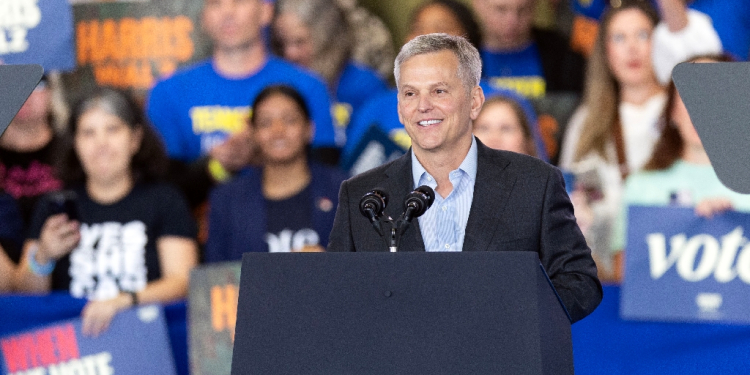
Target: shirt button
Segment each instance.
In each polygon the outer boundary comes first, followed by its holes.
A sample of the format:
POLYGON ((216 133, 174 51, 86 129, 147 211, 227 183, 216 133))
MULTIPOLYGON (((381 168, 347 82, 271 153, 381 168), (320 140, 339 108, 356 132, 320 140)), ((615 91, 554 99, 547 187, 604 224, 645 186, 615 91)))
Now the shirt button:
POLYGON ((446 206, 442 206, 442 211, 446 211, 447 209, 447 207, 446 206))
POLYGON ((448 249, 450 248, 450 245, 449 244, 445 244, 445 248, 448 249))

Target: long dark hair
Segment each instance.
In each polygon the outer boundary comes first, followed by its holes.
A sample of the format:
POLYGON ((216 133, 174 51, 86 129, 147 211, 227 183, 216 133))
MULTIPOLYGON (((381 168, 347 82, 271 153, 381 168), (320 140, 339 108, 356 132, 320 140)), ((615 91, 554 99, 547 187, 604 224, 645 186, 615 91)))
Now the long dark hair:
POLYGON ((294 101, 300 111, 303 115, 306 122, 310 124, 311 118, 311 114, 303 97, 297 90, 290 86, 281 84, 277 85, 272 85, 265 88, 258 94, 252 103, 252 113, 250 119, 250 124, 254 127, 256 110, 259 105, 273 95, 279 94, 287 97, 294 101))
MULTIPOLYGON (((684 150, 685 144, 677 126, 672 118, 672 109, 677 99, 677 90, 673 81, 670 81, 668 88, 668 95, 665 107, 662 116, 662 123, 663 127, 659 138, 655 145, 650 160, 644 165, 644 170, 663 170, 672 166, 675 162, 681 158, 684 150)), ((705 55, 692 58, 687 62, 695 62, 699 60, 709 60, 717 62, 730 62, 734 60, 729 54, 721 54, 719 55, 705 55)))
MULTIPOLYGON (((256 125, 256 116, 258 106, 272 96, 277 95, 282 95, 290 99, 295 103, 303 117, 307 125, 311 126, 312 123, 310 111, 302 95, 294 88, 287 85, 279 84, 269 86, 263 89, 253 101, 251 115, 249 120, 250 126, 254 128, 256 125)), ((309 161, 312 155, 312 148, 309 140, 308 139, 304 152, 305 157, 309 161)), ((260 155, 260 149, 258 149, 258 155, 260 155)))
MULTIPOLYGON (((132 175, 134 182, 155 182, 164 178, 169 163, 161 141, 155 132, 152 126, 148 124, 141 109, 135 102, 131 96, 122 91, 110 88, 98 88, 92 93, 77 102, 72 111, 68 126, 69 133, 73 138, 76 133, 80 119, 85 113, 94 108, 98 108, 116 116, 134 130, 138 129, 143 133, 139 148, 132 158, 130 165, 132 175)), ((61 179, 70 184, 77 184, 84 183, 87 178, 80 160, 71 142, 64 154, 60 168, 61 179)))

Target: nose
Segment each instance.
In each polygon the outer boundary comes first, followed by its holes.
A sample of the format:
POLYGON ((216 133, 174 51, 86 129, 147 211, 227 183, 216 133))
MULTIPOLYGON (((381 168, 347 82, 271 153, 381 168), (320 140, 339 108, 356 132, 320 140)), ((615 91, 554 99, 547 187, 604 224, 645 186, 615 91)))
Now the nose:
POLYGON ((433 108, 429 95, 420 95, 420 98, 418 104, 418 110, 421 112, 427 112, 433 108))
POLYGON ((276 118, 272 120, 270 129, 271 133, 272 134, 276 136, 284 134, 286 126, 284 120, 280 118, 276 118))

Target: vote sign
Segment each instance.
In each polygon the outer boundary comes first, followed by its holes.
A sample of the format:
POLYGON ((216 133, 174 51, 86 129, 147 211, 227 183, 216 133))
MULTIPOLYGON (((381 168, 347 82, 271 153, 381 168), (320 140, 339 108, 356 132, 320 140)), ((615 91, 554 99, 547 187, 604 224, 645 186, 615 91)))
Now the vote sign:
POLYGON ((626 319, 679 321, 716 321, 740 323, 750 323, 750 266, 750 214, 731 211, 708 219, 697 217, 692 208, 630 206, 628 218, 627 248, 625 252, 625 274, 621 290, 621 316, 626 319))
POLYGON ((175 367, 171 352, 163 310, 160 306, 152 305, 124 311, 115 316, 106 332, 95 338, 81 335, 81 318, 61 322, 48 326, 0 338, 0 374, 17 375, 107 375, 115 374, 124 375, 158 374, 175 375, 175 367))

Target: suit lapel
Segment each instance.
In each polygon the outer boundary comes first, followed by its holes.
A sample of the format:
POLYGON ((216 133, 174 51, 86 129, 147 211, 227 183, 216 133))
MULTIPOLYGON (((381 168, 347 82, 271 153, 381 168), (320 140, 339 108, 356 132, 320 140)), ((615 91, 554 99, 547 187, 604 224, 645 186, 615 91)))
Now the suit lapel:
MULTIPOLYGON (((385 215, 396 219, 404 212, 403 200, 413 189, 413 181, 411 161, 411 148, 406 154, 393 163, 390 167, 385 170, 386 178, 383 183, 382 187, 389 195, 389 200, 385 211, 385 215)), ((403 235, 399 247, 400 251, 426 251, 419 226, 418 219, 414 219, 403 235)))
POLYGON ((487 251, 492 240, 492 234, 507 203, 516 180, 516 176, 506 171, 506 167, 510 164, 509 159, 502 157, 501 153, 493 151, 477 140, 478 152, 478 160, 477 173, 470 213, 466 228, 463 247, 463 251, 487 251))

